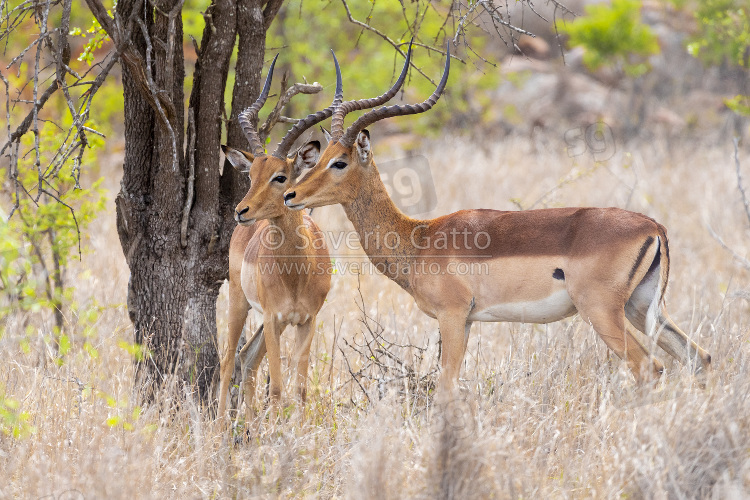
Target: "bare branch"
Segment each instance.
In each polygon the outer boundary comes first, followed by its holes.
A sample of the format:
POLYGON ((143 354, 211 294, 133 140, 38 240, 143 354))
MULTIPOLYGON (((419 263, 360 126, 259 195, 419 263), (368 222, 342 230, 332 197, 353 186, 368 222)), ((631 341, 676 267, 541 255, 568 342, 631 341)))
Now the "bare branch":
POLYGON ((104 29, 117 46, 121 46, 122 40, 119 32, 115 26, 114 20, 108 15, 107 10, 102 4, 100 0, 85 0, 90 10, 97 21, 104 29))
POLYGON ((156 108, 161 119, 162 124, 165 128, 171 139, 172 149, 172 156, 173 162, 172 167, 174 171, 178 170, 179 164, 175 131, 167 114, 162 106, 159 92, 150 72, 152 65, 151 56, 153 49, 147 27, 141 18, 137 18, 137 22, 140 27, 146 43, 146 63, 145 68, 142 68, 146 79, 149 91, 152 97, 152 101, 156 108))
MULTIPOLYGON (((173 61, 174 59, 176 24, 177 17, 182 15, 182 10, 185 0, 179 0, 168 14, 168 38, 166 54, 166 61, 173 61)), ((172 88, 174 83, 173 68, 172 64, 167 64, 165 71, 165 80, 164 87, 168 89, 172 88)))
POLYGON ((181 226, 181 244, 184 249, 187 245, 187 232, 190 212, 193 201, 194 193, 195 169, 195 146, 196 134, 195 125, 194 108, 189 108, 187 136, 188 138, 188 145, 186 153, 189 169, 189 176, 187 182, 187 192, 186 201, 183 210, 183 216, 181 226))
MULTIPOLYGON (((60 88, 58 81, 54 81, 39 98, 32 109, 13 133, 9 133, 9 139, 0 150, 0 155, 4 154, 7 148, 13 143, 19 140, 29 129, 36 113, 41 110, 53 93, 60 88)), ((8 112, 7 120, 8 127, 10 128, 10 116, 8 112)), ((7 80, 3 76, 3 80, 7 89, 8 85, 7 80)))
POLYGON ((712 237, 727 251, 732 254, 735 260, 737 260, 745 269, 750 270, 750 261, 736 253, 732 248, 727 245, 724 241, 714 230, 711 226, 707 224, 707 228, 712 237))
MULTIPOLYGON (((346 0, 341 0, 343 4, 350 22, 364 29, 372 32, 382 38, 394 47, 401 56, 405 58, 406 56, 405 52, 400 48, 400 44, 396 42, 379 30, 367 24, 355 19, 352 15, 346 0)), ((419 67, 412 60, 410 64, 415 69, 425 78, 435 86, 438 84, 431 78, 419 67)))
POLYGON ((358 284, 358 297, 355 301, 360 313, 363 337, 360 342, 357 337, 350 343, 346 339, 342 339, 347 351, 339 347, 352 379, 345 382, 334 390, 335 392, 354 381, 367 399, 371 399, 368 391, 369 383, 376 383, 379 398, 384 397, 386 390, 390 387, 404 394, 404 389, 413 397, 429 399, 429 395, 435 384, 434 376, 438 373, 437 360, 431 361, 426 372, 421 371, 429 345, 422 347, 409 343, 398 343, 384 336, 385 327, 376 319, 368 315, 360 287, 358 284), (361 364, 358 371, 353 371, 349 357, 352 353, 358 357, 361 364))
POLYGON ((268 29, 283 3, 283 0, 269 0, 265 7, 263 11, 264 23, 265 28, 268 29))
POLYGON ((283 116, 279 116, 278 121, 278 123, 296 124, 300 119, 287 117, 282 115, 283 116))
POLYGON ((259 134, 262 143, 265 141, 273 127, 281 120, 281 112, 296 94, 312 94, 319 93, 323 88, 319 83, 315 82, 312 84, 296 83, 289 88, 280 96, 278 101, 274 108, 267 118, 263 125, 260 127, 259 134))
POLYGON ((736 136, 733 140, 734 148, 734 153, 735 165, 737 180, 737 185, 740 192, 748 222, 750 223, 750 202, 744 189, 740 165, 738 146, 739 140, 736 136))

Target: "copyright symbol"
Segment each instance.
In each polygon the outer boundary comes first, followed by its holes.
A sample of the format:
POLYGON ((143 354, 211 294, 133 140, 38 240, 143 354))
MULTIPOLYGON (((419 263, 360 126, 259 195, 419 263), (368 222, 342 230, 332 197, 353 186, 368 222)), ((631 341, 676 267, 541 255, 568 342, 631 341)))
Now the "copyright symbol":
POLYGON ((270 250, 277 250, 283 245, 285 238, 284 234, 277 226, 269 225, 265 227, 260 235, 260 242, 263 247, 270 250))
POLYGON ((436 417, 436 430, 440 433, 447 432, 460 439, 467 438, 474 434, 476 430, 476 425, 473 406, 470 402, 463 398, 458 398, 435 405, 436 417))

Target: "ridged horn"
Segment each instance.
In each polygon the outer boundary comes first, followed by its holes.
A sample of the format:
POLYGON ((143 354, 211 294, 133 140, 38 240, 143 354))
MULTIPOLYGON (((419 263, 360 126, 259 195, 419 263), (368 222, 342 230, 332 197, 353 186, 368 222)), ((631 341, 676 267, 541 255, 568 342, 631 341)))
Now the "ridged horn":
POLYGON ((285 158, 293 144, 302 133, 309 128, 331 116, 336 108, 343 102, 343 87, 340 66, 333 50, 331 50, 335 65, 337 80, 335 96, 332 104, 328 108, 309 115, 305 118, 300 120, 291 128, 278 145, 272 156, 280 158, 285 158))
POLYGON ((403 84, 409 67, 412 49, 413 39, 409 44, 404 66, 400 75, 392 87, 386 92, 380 96, 374 98, 343 102, 334 112, 331 124, 331 129, 332 141, 336 142, 343 136, 344 132, 343 124, 345 115, 354 111, 371 108, 382 105, 391 99, 398 91, 403 84))
POLYGON ((450 63, 450 47, 448 43, 446 46, 446 59, 443 76, 436 89, 428 99, 418 104, 394 105, 372 110, 358 118, 351 126, 349 126, 339 141, 344 147, 351 147, 354 143, 360 131, 372 124, 383 119, 396 116, 416 114, 424 112, 432 108, 438 100, 443 92, 446 85, 449 73, 450 63))
POLYGON ((266 101, 271 85, 274 67, 278 57, 278 53, 274 58, 270 66, 268 73, 262 92, 253 105, 247 108, 238 115, 238 120, 242 130, 250 145, 250 150, 254 156, 264 155, 265 152, 258 133, 257 127, 258 113, 266 101))

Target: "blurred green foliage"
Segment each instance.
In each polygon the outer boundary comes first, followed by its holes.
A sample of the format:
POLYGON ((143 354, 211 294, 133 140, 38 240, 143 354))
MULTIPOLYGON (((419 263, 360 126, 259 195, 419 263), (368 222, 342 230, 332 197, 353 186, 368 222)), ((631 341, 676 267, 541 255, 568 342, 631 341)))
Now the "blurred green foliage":
MULTIPOLYGON (((275 53, 280 53, 273 89, 278 89, 284 73, 288 74, 288 84, 303 80, 321 82, 325 90, 317 95, 296 97, 283 114, 296 117, 329 106, 336 78, 329 49, 335 50, 341 64, 344 81, 345 100, 379 95, 393 83, 403 65, 403 59, 390 44, 378 35, 351 23, 342 4, 328 0, 286 0, 267 35, 267 65, 275 53)), ((421 135, 439 133, 442 123, 464 120, 473 123, 490 120, 495 116, 488 107, 491 92, 499 85, 499 71, 473 53, 481 54, 493 40, 479 29, 467 33, 466 41, 472 50, 459 47, 457 55, 466 60, 466 64, 453 59, 448 87, 442 99, 451 103, 438 105, 429 113, 392 122, 421 135)), ((352 16, 359 21, 366 22, 398 43, 404 52, 413 31, 417 31, 417 41, 444 50, 444 36, 453 34, 446 30, 445 21, 450 2, 419 0, 411 2, 393 2, 383 1, 349 2, 352 16)), ((79 60, 91 64, 111 43, 101 31, 83 3, 74 3, 71 33, 81 37, 77 51, 79 60)), ((205 24, 204 14, 211 0, 186 0, 182 12, 186 66, 185 97, 187 101, 191 88, 195 56, 191 37, 200 43, 205 24)), ((443 54, 421 47, 414 47, 413 62, 436 83, 440 78, 445 60, 443 54)), ((412 68, 404 88, 403 99, 415 102, 425 100, 434 89, 434 85, 412 68)), ((121 85, 118 80, 119 102, 109 98, 102 111, 120 117, 122 106, 121 85)), ((229 116, 236 58, 236 47, 227 82, 226 107, 229 116)), ((283 135, 287 129, 280 125, 273 133, 274 140, 283 135)), ((104 2, 106 7, 113 9, 116 2, 104 2)), ((271 111, 270 101, 260 116, 271 111)), ((103 122, 102 117, 95 116, 98 122, 103 122)))
POLYGON ((0 386, 0 433, 17 438, 23 438, 37 431, 30 423, 31 415, 27 412, 21 411, 21 404, 16 400, 6 396, 0 386))
MULTIPOLYGON (((694 36, 688 46, 688 51, 708 64, 719 65, 726 63, 750 69, 750 3, 746 0, 697 0, 697 7, 694 13, 700 29, 699 33, 694 36)), ((728 107, 738 114, 750 116, 750 96, 744 95, 740 95, 725 101, 728 107)))
MULTIPOLYGON (((72 345, 70 336, 74 329, 84 338, 83 349, 93 357, 96 350, 88 343, 93 325, 98 318, 98 307, 91 303, 80 305, 75 302, 73 284, 66 286, 66 275, 71 259, 79 257, 79 249, 85 250, 86 228, 104 208, 106 200, 101 178, 85 188, 75 188, 75 182, 68 165, 62 164, 58 172, 44 176, 44 190, 54 193, 58 199, 45 194, 37 198, 33 189, 26 195, 18 196, 19 206, 13 218, 5 216, 0 220, 0 339, 5 335, 8 323, 15 319, 26 325, 25 336, 19 340, 23 352, 30 352, 29 341, 40 329, 46 341, 56 342, 59 364, 72 345), (44 333, 51 314, 57 317, 50 332, 44 333), (63 309, 67 318, 63 320, 63 309)), ((41 165, 52 163, 50 155, 54 155, 65 134, 56 126, 48 121, 40 131, 41 165)), ((34 153, 20 158, 18 168, 18 180, 25 186, 34 186, 39 180, 34 153)), ((7 182, 0 185, 0 195, 4 199, 14 199, 13 184, 7 182)), ((22 146, 32 148, 33 136, 27 134, 22 141, 22 146)), ((102 140, 91 139, 91 148, 101 148, 102 140)), ((8 179, 7 172, 0 168, 0 178, 8 179)), ((96 156, 93 152, 88 158, 95 163, 96 156)))
POLYGON ((611 65, 623 69, 629 76, 640 76, 650 70, 647 60, 649 56, 659 53, 658 39, 649 27, 642 22, 640 13, 641 5, 640 0, 613 0, 611 4, 590 4, 585 6, 585 15, 561 27, 561 31, 569 35, 569 45, 583 47, 585 51, 583 58, 584 63, 592 70, 611 65))
POLYGON ((693 55, 712 65, 719 65, 727 61, 732 64, 748 68, 750 61, 750 4, 745 0, 699 0, 694 14, 699 24, 700 32, 696 35, 688 46, 688 51, 693 55))
MULTIPOLYGON (((8 163, 0 166, 0 300, 0 337, 16 341, 22 353, 31 354, 38 339, 51 346, 59 365, 73 353, 96 359, 95 327, 102 309, 92 298, 78 304, 74 288, 91 277, 85 272, 75 275, 71 263, 87 252, 87 227, 105 208, 106 198, 100 175, 99 153, 117 148, 117 141, 106 143, 103 137, 92 132, 87 134, 88 145, 80 167, 81 178, 75 168, 74 154, 63 161, 60 152, 74 149, 77 136, 66 132, 74 125, 62 92, 54 93, 39 114, 38 151, 33 130, 22 136, 18 152, 18 162, 10 173, 8 163)), ((95 22, 84 2, 73 2, 70 33, 71 53, 70 68, 83 75, 107 53, 109 41, 95 22)), ((112 138, 121 127, 123 100, 121 83, 117 75, 110 75, 95 97, 85 126, 112 138)), ((28 51, 26 59, 13 64, 7 74, 10 96, 18 95, 22 101, 11 106, 11 131, 18 125, 30 110, 33 69, 33 51, 28 51)), ((12 36, 3 41, 5 54, 13 58, 31 44, 39 32, 33 17, 21 19, 12 36)), ((78 103, 88 87, 76 86, 67 88, 73 101, 78 103)), ((48 25, 59 26, 61 11, 53 8, 48 25)), ((41 63, 48 62, 49 55, 43 51, 41 63)), ((17 0, 10 8, 22 4, 17 0)))
MULTIPOLYGON (((330 49, 334 50, 342 68, 344 100, 374 97, 386 91, 398 76, 404 61, 391 45, 377 34, 351 23, 341 3, 327 0, 288 0, 274 22, 267 40, 268 59, 276 52, 281 53, 276 72, 278 81, 283 71, 289 71, 290 84, 301 80, 318 81, 325 87, 320 94, 293 101, 286 115, 297 117, 329 105, 335 88, 335 74, 330 49)), ((499 71, 462 47, 457 49, 451 45, 451 52, 466 60, 465 64, 453 58, 446 92, 440 102, 428 113, 388 121, 389 126, 411 131, 419 135, 441 134, 443 123, 460 124, 460 119, 476 123, 491 117, 488 108, 489 96, 499 83, 499 71)), ((450 2, 433 2, 419 1, 407 2, 368 1, 364 2, 348 2, 354 19, 367 23, 394 41, 405 53, 413 31, 417 32, 415 41, 445 51, 444 36, 451 37, 450 28, 444 25, 450 2)), ((436 86, 412 67, 402 92, 391 101, 422 102, 433 92, 436 86)), ((436 83, 440 79, 445 61, 444 54, 415 45, 411 61, 436 83)), ((493 39, 478 29, 467 34, 467 42, 475 53, 483 53, 493 39)))

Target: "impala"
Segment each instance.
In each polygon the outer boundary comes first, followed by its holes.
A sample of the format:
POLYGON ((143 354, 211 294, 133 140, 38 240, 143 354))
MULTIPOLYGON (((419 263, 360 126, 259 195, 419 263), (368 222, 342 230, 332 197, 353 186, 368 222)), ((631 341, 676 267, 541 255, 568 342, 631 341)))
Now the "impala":
POLYGON ((400 82, 385 95, 369 101, 347 101, 335 107, 328 144, 315 165, 301 182, 284 193, 286 205, 297 210, 340 203, 358 234, 363 248, 375 266, 410 294, 424 313, 438 320, 442 346, 440 393, 450 393, 457 381, 473 321, 550 323, 577 314, 594 328, 606 345, 625 361, 639 382, 651 381, 663 372, 663 364, 649 353, 638 334, 626 326, 625 317, 640 331, 651 335, 666 352, 683 363, 694 362, 695 372, 709 367, 711 356, 694 342, 666 315, 664 297, 670 265, 666 229, 648 216, 616 208, 565 208, 522 211, 464 210, 430 220, 415 220, 400 212, 389 197, 373 159, 368 126, 381 119, 427 111, 437 102, 445 87, 449 72, 450 56, 448 52, 443 76, 432 96, 421 104, 383 107, 367 111, 344 131, 344 116, 353 111, 384 104, 400 82), (479 272, 460 274, 450 269, 483 269, 479 272))
MULTIPOLYGON (((286 157, 294 141, 308 128, 331 116, 334 105, 298 121, 282 140, 272 155, 266 155, 257 130, 257 116, 268 95, 275 63, 274 59, 261 94, 254 104, 239 115, 238 119, 251 147, 251 153, 222 146, 225 156, 235 168, 248 172, 251 182, 249 191, 237 206, 234 217, 238 224, 232 235, 229 252, 229 327, 228 346, 220 361, 219 415, 223 417, 226 410, 226 399, 235 364, 235 352, 250 306, 263 314, 263 324, 240 352, 246 408, 248 418, 255 387, 255 375, 264 355, 268 353, 272 409, 277 413, 281 392, 280 337, 287 325, 296 325, 296 343, 294 356, 297 367, 298 396, 304 401, 310 348, 317 314, 324 302, 330 288, 331 262, 322 233, 310 216, 290 210, 283 205, 282 194, 294 181, 303 169, 313 166, 319 156, 320 143, 310 142, 290 157, 286 157)), ((340 82, 336 94, 341 95, 340 82)), ((334 104, 342 102, 339 96, 334 104)))

